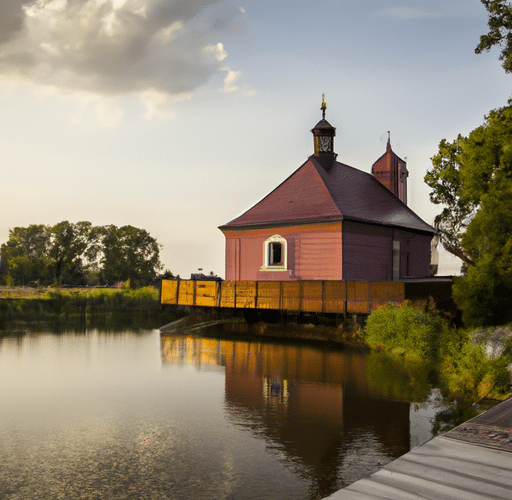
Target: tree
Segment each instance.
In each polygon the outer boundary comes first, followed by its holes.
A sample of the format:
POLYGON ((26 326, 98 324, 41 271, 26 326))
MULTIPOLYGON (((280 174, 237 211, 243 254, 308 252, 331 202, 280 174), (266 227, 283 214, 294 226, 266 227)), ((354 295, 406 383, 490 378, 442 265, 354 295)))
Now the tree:
POLYGON ((502 48, 500 58, 503 62, 503 67, 507 73, 512 72, 512 6, 508 0, 481 0, 489 14, 488 26, 490 31, 487 34, 480 37, 480 42, 474 51, 478 54, 484 51, 489 51, 493 46, 497 45, 502 48))
POLYGON ((82 221, 75 224, 66 221, 62 221, 51 228, 52 241, 49 251, 49 257, 51 261, 51 268, 55 280, 59 285, 63 282, 69 284, 83 284, 86 280, 86 275, 91 265, 95 262, 99 249, 99 240, 100 232, 98 228, 94 228, 90 222, 82 221))
POLYGON ((84 284, 111 283, 130 280, 131 287, 138 287, 150 284, 155 280, 162 268, 159 257, 160 245, 147 231, 130 226, 94 226, 89 222, 84 221, 73 223, 63 221, 53 226, 32 225, 27 228, 17 227, 9 231, 9 240, 0 247, 2 279, 6 282, 24 286, 32 281, 45 285, 52 283, 73 285, 84 284))
POLYGON ((50 245, 50 234, 49 227, 41 224, 39 225, 34 224, 27 227, 16 227, 9 230, 9 240, 0 246, 0 254, 3 267, 2 274, 10 277, 14 284, 23 286, 33 281, 45 281, 48 275, 47 271, 48 261, 48 249, 50 245))
POLYGON ((512 321, 512 99, 507 106, 490 112, 484 124, 471 132, 467 138, 460 136, 451 144, 441 140, 439 154, 433 157, 433 169, 426 174, 425 180, 432 189, 431 198, 432 202, 446 204, 446 209, 435 219, 443 242, 447 241, 447 249, 457 254, 450 245, 460 252, 464 261, 468 266, 467 274, 454 282, 454 298, 463 312, 465 323, 472 325, 497 325, 512 321))
POLYGON ((151 284, 156 278, 162 267, 159 256, 160 246, 155 239, 151 237, 147 231, 130 226, 118 227, 111 225, 103 227, 101 240, 103 256, 101 260, 103 280, 108 283, 130 280, 130 286, 137 288, 151 284))
POLYGON ((446 205, 443 211, 435 217, 434 223, 438 231, 440 241, 445 249, 460 259, 467 265, 474 265, 473 261, 462 245, 462 235, 467 228, 475 212, 475 206, 463 197, 461 182, 460 157, 464 147, 465 139, 461 135, 452 143, 448 143, 445 138, 440 142, 439 153, 432 158, 433 169, 426 174, 425 181, 433 190, 430 194, 430 199, 433 203, 446 205))

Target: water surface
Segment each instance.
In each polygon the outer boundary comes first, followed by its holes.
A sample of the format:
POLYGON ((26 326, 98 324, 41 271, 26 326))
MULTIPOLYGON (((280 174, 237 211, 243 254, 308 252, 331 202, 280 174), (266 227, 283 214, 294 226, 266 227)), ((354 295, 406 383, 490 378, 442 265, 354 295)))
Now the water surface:
POLYGON ((0 499, 319 499, 373 472, 430 437, 430 421, 435 411, 426 404, 416 405, 402 396, 388 393, 389 381, 382 385, 382 377, 393 378, 393 373, 377 371, 366 354, 302 344, 226 340, 188 336, 161 336, 158 330, 124 330, 115 333, 93 329, 55 333, 50 329, 15 333, 4 331, 0 341, 0 499))

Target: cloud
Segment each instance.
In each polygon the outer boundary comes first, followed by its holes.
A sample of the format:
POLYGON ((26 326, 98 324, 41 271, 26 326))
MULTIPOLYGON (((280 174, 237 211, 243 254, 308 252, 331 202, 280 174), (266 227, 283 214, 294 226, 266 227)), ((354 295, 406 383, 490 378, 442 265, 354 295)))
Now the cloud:
POLYGON ((153 90, 146 90, 141 95, 141 100, 146 108, 145 118, 148 119, 155 117, 162 119, 167 119, 174 116, 173 104, 182 101, 187 100, 192 98, 193 92, 170 95, 166 93, 153 90))
MULTIPOLYGON (((245 15, 243 9, 229 5, 223 0, 10 0, 0 2, 0 80, 23 81, 51 88, 63 93, 88 93, 104 96, 138 93, 148 108, 147 116, 160 115, 164 109, 177 100, 182 100, 223 70, 222 61, 228 56, 221 39, 243 28, 245 15)), ((224 87, 234 92, 239 73, 228 69, 224 87)))
POLYGON ((230 68, 225 68, 227 73, 224 79, 224 84, 221 90, 228 93, 237 91, 239 88, 237 83, 241 75, 242 74, 238 71, 231 70, 230 68))

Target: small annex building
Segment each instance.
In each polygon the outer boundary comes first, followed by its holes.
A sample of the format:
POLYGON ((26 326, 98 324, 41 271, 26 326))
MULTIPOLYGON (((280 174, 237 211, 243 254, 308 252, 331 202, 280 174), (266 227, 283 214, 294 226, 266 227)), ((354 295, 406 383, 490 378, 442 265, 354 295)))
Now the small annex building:
POLYGON ((325 118, 326 104, 323 100, 321 109, 323 114, 322 120, 313 128, 314 154, 275 189, 245 213, 219 228, 226 237, 226 280, 235 281, 294 280, 395 281, 407 278, 424 278, 430 276, 431 252, 431 241, 436 231, 407 206, 407 164, 392 151, 389 136, 386 151, 373 165, 371 174, 338 162, 334 147, 335 130, 325 118))

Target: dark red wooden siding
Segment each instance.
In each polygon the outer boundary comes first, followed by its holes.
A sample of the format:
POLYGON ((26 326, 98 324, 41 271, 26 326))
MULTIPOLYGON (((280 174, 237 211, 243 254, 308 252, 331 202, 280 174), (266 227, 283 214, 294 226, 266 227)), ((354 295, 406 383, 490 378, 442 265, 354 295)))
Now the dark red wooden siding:
POLYGON ((368 224, 345 221, 343 225, 343 280, 347 280, 392 281, 392 249, 393 233, 392 229, 368 224))

